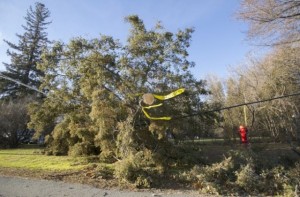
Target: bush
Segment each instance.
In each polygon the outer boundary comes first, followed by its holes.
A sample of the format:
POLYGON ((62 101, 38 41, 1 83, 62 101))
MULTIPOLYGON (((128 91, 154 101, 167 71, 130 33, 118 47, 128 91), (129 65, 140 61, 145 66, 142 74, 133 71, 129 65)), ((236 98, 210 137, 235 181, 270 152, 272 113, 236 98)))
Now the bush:
POLYGON ((47 135, 45 138, 45 144, 47 145, 46 150, 46 154, 51 155, 57 155, 55 156, 63 155, 67 155, 68 151, 69 151, 69 147, 68 145, 69 143, 66 137, 67 136, 69 135, 69 131, 64 128, 63 124, 60 124, 59 127, 56 128, 56 133, 52 135, 47 135))
POLYGON ((128 159, 126 160, 122 160, 117 162, 115 167, 115 171, 114 173, 115 177, 119 179, 121 181, 129 182, 133 182, 134 181, 136 177, 135 176, 135 170, 134 163, 128 159))
POLYGON ((289 178, 289 184, 285 184, 284 187, 284 193, 287 197, 288 195, 293 196, 300 196, 300 162, 296 162, 294 167, 290 169, 287 173, 287 175, 289 178))
POLYGON ((112 179, 113 177, 113 169, 105 165, 98 165, 96 169, 98 177, 100 177, 106 179, 112 179))
POLYGON ((288 175, 291 179, 291 182, 295 185, 297 185, 297 183, 300 187, 300 162, 297 162, 293 168, 289 170, 288 175))
POLYGON ((260 192, 266 193, 272 195, 279 194, 283 192, 284 187, 284 183, 288 181, 288 177, 285 176, 285 174, 286 170, 281 166, 279 166, 269 170, 263 170, 263 171, 260 175, 261 180, 262 184, 262 191, 260 192))
POLYGON ((259 193, 261 185, 259 176, 255 171, 253 165, 249 164, 245 165, 247 166, 241 166, 241 168, 236 173, 236 179, 237 179, 235 183, 242 189, 247 193, 256 194, 256 195, 259 193))
POLYGON ((192 182, 195 187, 199 189, 201 193, 205 193, 217 195, 221 194, 226 195, 278 195, 291 196, 295 195, 295 190, 300 184, 300 163, 296 163, 294 167, 288 169, 282 166, 276 166, 269 169, 261 167, 268 166, 268 160, 263 160, 251 150, 247 150, 243 151, 232 151, 228 154, 231 155, 222 161, 208 166, 196 166, 190 170, 190 172, 185 175, 186 180, 192 182))
POLYGON ((82 143, 77 143, 72 146, 69 147, 68 155, 76 157, 74 156, 85 156, 89 155, 92 151, 93 147, 91 143, 87 142, 80 142, 82 143))
POLYGON ((159 185, 159 177, 163 172, 163 170, 161 166, 156 165, 154 159, 153 155, 150 151, 146 150, 142 151, 138 151, 135 155, 131 155, 128 157, 122 160, 117 162, 115 168, 115 174, 114 172, 115 177, 119 179, 122 182, 128 183, 133 185, 138 188, 148 188, 159 185))
POLYGON ((150 188, 151 186, 151 178, 150 174, 148 174, 147 170, 145 170, 141 167, 135 164, 132 160, 128 159, 129 160, 125 159, 126 160, 119 161, 116 166, 115 171, 115 177, 119 179, 121 182, 125 182, 133 185, 138 188, 150 188))
POLYGON ((222 162, 213 164, 210 166, 206 166, 202 167, 196 166, 191 170, 190 175, 194 175, 196 177, 191 179, 195 180, 194 184, 202 193, 206 193, 218 195, 229 186, 230 187, 228 184, 230 182, 228 181, 232 179, 234 165, 231 157, 227 157, 229 158, 225 158, 222 162))

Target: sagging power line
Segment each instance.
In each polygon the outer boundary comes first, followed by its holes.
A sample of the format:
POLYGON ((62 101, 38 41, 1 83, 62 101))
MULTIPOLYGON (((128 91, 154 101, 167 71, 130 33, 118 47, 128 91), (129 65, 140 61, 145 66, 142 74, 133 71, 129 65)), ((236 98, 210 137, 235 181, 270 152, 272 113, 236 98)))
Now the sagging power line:
POLYGON ((256 101, 250 102, 239 104, 234 105, 221 108, 210 110, 208 110, 196 113, 189 114, 181 116, 175 117, 172 119, 177 119, 186 118, 194 116, 198 116, 202 115, 206 113, 219 112, 219 111, 228 110, 234 108, 256 104, 270 101, 280 99, 296 96, 300 96, 300 92, 297 93, 285 95, 280 96, 267 99, 256 101))

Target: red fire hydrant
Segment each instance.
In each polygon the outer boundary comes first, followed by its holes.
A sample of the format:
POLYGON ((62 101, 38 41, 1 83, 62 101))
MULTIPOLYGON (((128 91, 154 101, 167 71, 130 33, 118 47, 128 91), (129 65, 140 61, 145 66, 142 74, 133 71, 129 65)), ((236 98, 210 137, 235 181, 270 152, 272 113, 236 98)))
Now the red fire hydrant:
POLYGON ((247 135, 248 130, 247 127, 245 127, 241 125, 239 128, 240 136, 242 145, 243 144, 248 144, 247 135))

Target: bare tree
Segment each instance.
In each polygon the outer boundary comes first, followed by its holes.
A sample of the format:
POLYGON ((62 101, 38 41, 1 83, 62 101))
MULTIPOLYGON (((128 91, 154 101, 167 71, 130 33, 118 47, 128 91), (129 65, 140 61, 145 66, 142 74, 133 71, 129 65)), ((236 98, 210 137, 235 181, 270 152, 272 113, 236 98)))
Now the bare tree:
MULTIPOLYGON (((299 48, 294 48, 285 46, 287 47, 277 47, 268 55, 261 59, 254 59, 253 57, 245 64, 235 70, 235 74, 238 79, 233 85, 243 94, 234 94, 234 101, 245 99, 248 101, 258 101, 275 97, 300 92, 299 69, 299 48)), ((299 112, 300 106, 298 97, 291 97, 273 101, 260 103, 248 107, 247 111, 247 121, 256 133, 256 135, 260 135, 265 134, 271 136, 275 139, 281 141, 289 141, 296 138, 296 125, 293 119, 299 112)), ((227 104, 230 100, 230 96, 233 95, 232 90, 227 97, 227 104)), ((231 90, 230 85, 226 89, 231 90)), ((238 111, 230 110, 236 113, 238 111)), ((230 121, 234 119, 231 116, 230 121)))
POLYGON ((271 46, 284 44, 293 45, 299 46, 300 40, 300 0, 243 0, 240 9, 238 13, 238 18, 245 21, 249 23, 249 29, 248 34, 249 38, 254 40, 257 39, 258 43, 271 46))
POLYGON ((0 105, 0 112, 1 110, 0 117, 0 146, 4 147, 8 147, 12 148, 17 147, 22 140, 24 140, 24 136, 26 136, 30 134, 30 130, 28 130, 26 125, 29 120, 29 116, 27 114, 26 103, 28 103, 30 99, 26 98, 27 99, 22 99, 12 102, 2 102, 0 105))

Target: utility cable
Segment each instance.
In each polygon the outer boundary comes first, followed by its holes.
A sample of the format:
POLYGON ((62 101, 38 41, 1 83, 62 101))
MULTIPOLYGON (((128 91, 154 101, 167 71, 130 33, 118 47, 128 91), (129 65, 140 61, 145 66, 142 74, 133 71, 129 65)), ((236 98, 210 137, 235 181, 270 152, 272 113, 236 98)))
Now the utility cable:
POLYGON ((203 111, 195 113, 193 113, 185 115, 174 117, 173 116, 172 120, 177 119, 187 118, 190 117, 195 116, 199 116, 208 113, 217 112, 230 109, 239 107, 243 106, 252 105, 254 104, 266 102, 274 100, 286 98, 295 96, 299 96, 300 94, 300 92, 297 93, 285 95, 280 96, 267 99, 256 101, 250 102, 239 104, 234 105, 221 108, 217 109, 203 111))
POLYGON ((38 92, 46 96, 47 96, 47 94, 33 87, 23 83, 19 81, 9 77, 5 75, 3 75, 0 71, 0 78, 1 78, 14 82, 18 84, 26 87, 30 89, 38 92))

